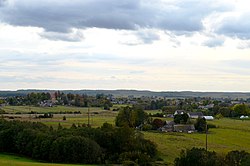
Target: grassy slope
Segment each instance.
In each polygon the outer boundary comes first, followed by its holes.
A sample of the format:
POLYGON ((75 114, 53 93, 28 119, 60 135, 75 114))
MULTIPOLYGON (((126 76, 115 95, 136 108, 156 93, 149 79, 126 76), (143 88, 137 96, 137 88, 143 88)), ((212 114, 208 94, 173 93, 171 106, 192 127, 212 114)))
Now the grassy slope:
MULTIPOLYGON (((250 121, 245 121, 228 119, 224 118, 226 119, 216 120, 209 122, 218 126, 218 128, 212 129, 209 130, 208 139, 208 150, 215 151, 219 153, 224 154, 232 150, 244 150, 250 152, 250 146, 249 142, 250 134, 250 121)), ((183 149, 195 147, 205 147, 205 134, 193 133, 194 134, 174 133, 160 133, 144 132, 145 138, 150 139, 158 145, 158 150, 160 151, 160 155, 166 162, 173 163, 174 159, 179 155, 181 150, 183 149)))
MULTIPOLYGON (((3 166, 78 166, 80 165, 76 165, 70 164, 72 165, 66 164, 56 164, 44 163, 40 163, 33 160, 28 159, 26 158, 13 155, 5 154, 0 154, 0 165, 3 166)), ((85 166, 87 166, 86 164, 85 166)))

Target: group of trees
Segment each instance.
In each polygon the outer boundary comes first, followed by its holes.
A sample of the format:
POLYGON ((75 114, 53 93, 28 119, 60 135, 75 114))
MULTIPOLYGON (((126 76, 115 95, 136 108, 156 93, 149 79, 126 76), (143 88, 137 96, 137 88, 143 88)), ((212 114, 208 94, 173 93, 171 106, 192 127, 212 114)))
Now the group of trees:
POLYGON ((177 124, 187 124, 189 121, 189 115, 186 113, 182 113, 184 114, 178 114, 174 115, 174 122, 177 124))
POLYGON ((27 96, 22 96, 8 97, 6 100, 7 103, 14 106, 23 105, 38 105, 41 101, 50 100, 51 98, 51 97, 50 93, 33 93, 32 91, 32 93, 25 95, 27 96))
MULTIPOLYGON (((84 94, 83 95, 75 94, 70 94, 72 93, 66 94, 65 93, 58 91, 54 92, 53 94, 41 92, 43 93, 32 93, 25 95, 27 96, 22 96, 8 97, 5 102, 9 104, 10 105, 16 106, 23 105, 31 105, 38 106, 42 103, 53 100, 53 104, 60 105, 70 105, 80 107, 89 107, 87 106, 96 107, 102 107, 107 110, 109 110, 112 105, 111 101, 106 96, 102 94, 98 94, 95 96, 88 96, 84 94)), ((1 99, 1 103, 4 102, 1 99)))
POLYGON ((63 128, 60 124, 56 130, 41 123, 14 121, 8 121, 1 119, 0 122, 0 152, 4 152, 21 154, 35 159, 42 160, 47 162, 66 163, 100 164, 114 163, 119 164, 126 162, 135 163, 141 165, 147 165, 155 159, 157 152, 155 144, 150 141, 143 138, 142 134, 135 130, 127 127, 121 127, 117 128, 107 123, 103 124, 103 126, 99 128, 81 127, 80 126, 76 127, 75 125, 68 129, 63 128))
POLYGON ((248 105, 246 104, 236 104, 232 106, 226 106, 224 105, 220 106, 218 105, 213 108, 206 111, 205 113, 207 114, 214 115, 220 117, 238 117, 242 115, 250 115, 250 109, 248 105))
POLYGON ((222 102, 215 99, 207 98, 202 99, 192 98, 187 98, 185 99, 148 99, 146 100, 138 99, 136 105, 140 106, 145 110, 157 110, 161 109, 164 114, 172 114, 177 110, 183 110, 191 112, 195 111, 199 111, 203 112, 204 115, 210 115, 214 116, 218 115, 222 115, 222 117, 238 117, 242 115, 250 115, 250 110, 249 105, 243 103, 239 104, 231 104, 231 100, 225 100, 225 102, 222 102), (204 109, 198 107, 200 106, 205 106, 210 104, 212 104, 215 106, 204 109))
POLYGON ((115 122, 116 126, 121 127, 130 127, 132 128, 137 127, 146 123, 149 117, 147 113, 145 113, 143 109, 138 107, 131 107, 128 106, 120 108, 120 110, 116 118, 115 122))
POLYGON ((250 154, 244 151, 239 151, 237 150, 228 152, 228 154, 224 157, 219 155, 215 152, 206 151, 205 149, 201 148, 194 148, 190 149, 185 150, 187 151, 182 150, 180 156, 175 159, 175 166, 226 166, 249 166, 250 164, 250 154))

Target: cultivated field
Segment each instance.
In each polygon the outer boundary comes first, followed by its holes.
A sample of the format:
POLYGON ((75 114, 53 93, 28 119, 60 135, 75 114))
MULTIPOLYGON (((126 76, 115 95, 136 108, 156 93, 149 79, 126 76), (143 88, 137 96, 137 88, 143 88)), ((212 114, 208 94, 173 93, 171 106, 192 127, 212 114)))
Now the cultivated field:
MULTIPOLYGON (((220 154, 224 154, 232 150, 244 150, 250 152, 250 120, 239 120, 224 118, 217 120, 209 121, 208 123, 216 125, 218 127, 209 130, 208 139, 208 150, 215 151, 220 154)), ((7 117, 9 116, 16 117, 15 119, 34 121, 38 121, 53 127, 56 129, 59 123, 65 127, 70 127, 73 123, 82 125, 83 123, 88 124, 88 108, 71 107, 67 107, 59 106, 50 108, 36 107, 12 107, 8 106, 8 107, 1 108, 10 114, 4 114, 3 116, 7 117), (43 119, 35 118, 36 114, 26 114, 32 111, 39 113, 46 113, 51 112, 55 113, 64 112, 69 112, 80 111, 82 114, 54 114, 54 118, 47 118, 43 119), (66 120, 63 120, 63 116, 66 116, 66 120)), ((183 149, 195 147, 205 147, 205 134, 191 133, 193 134, 179 133, 165 133, 153 132, 143 132, 145 138, 149 139, 157 144, 160 156, 165 162, 172 163, 177 156, 179 156, 181 150, 183 149)), ((90 108, 90 116, 89 120, 92 127, 97 127, 101 126, 105 122, 114 124, 115 119, 117 112, 112 111, 108 111, 98 108, 90 108)), ((0 166, 3 159, 0 156, 0 166)), ((154 111, 149 111, 150 113, 154 113, 154 111)))

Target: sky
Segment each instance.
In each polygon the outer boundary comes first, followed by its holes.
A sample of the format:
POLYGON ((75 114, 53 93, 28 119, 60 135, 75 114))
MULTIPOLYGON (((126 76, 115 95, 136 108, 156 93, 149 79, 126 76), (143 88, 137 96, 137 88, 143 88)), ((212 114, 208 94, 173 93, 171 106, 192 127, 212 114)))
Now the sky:
POLYGON ((0 90, 35 89, 129 89, 160 91, 209 91, 250 92, 250 1, 242 0, 109 0, 0 0, 0 90))

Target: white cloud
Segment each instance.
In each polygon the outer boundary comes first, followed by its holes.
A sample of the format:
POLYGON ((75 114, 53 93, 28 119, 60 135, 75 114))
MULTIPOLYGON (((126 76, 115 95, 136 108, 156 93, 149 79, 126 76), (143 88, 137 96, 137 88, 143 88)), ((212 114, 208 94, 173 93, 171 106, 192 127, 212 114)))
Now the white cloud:
POLYGON ((250 62, 249 52, 248 25, 246 5, 236 5, 234 1, 219 1, 212 0, 206 1, 190 0, 186 1, 178 0, 155 1, 145 0, 136 1, 128 0, 120 2, 113 0, 103 1, 99 0, 75 1, 62 0, 64 1, 48 0, 42 2, 33 0, 10 0, 4 2, 0 0, 0 17, 1 21, 0 28, 0 88, 5 89, 36 88, 57 89, 83 89, 87 88, 98 89, 139 89, 162 90, 191 90, 214 91, 247 91, 250 82, 248 62, 250 62), (234 25, 233 21, 226 21, 232 18, 238 26, 234 25))

